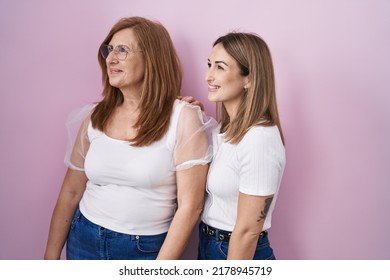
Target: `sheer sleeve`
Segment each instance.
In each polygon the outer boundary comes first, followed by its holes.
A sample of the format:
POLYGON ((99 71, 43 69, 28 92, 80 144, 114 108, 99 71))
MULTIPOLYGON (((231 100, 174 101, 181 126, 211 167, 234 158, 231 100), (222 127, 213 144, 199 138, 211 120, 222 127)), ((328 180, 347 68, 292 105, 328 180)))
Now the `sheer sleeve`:
POLYGON ((79 109, 78 109, 70 113, 66 122, 67 136, 68 136, 67 143, 67 147, 64 162, 70 169, 81 171, 84 171, 84 162, 89 146, 88 130, 88 126, 90 122, 90 116, 92 112, 95 105, 91 104, 79 109))
POLYGON ((212 160, 213 153, 212 146, 212 132, 217 126, 217 122, 212 118, 204 115, 199 107, 188 104, 185 104, 183 109, 181 111, 178 122, 177 129, 176 144, 174 152, 174 160, 175 170, 178 171, 190 168, 195 165, 206 164, 212 160))

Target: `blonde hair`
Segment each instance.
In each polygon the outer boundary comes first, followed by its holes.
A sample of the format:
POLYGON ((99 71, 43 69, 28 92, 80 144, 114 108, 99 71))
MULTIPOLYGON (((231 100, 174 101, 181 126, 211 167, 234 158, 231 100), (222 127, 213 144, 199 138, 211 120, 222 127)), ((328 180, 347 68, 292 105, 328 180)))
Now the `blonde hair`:
POLYGON ((240 75, 244 76, 248 76, 250 85, 245 94, 241 102, 234 120, 230 121, 229 116, 224 106, 221 102, 217 102, 217 116, 218 120, 221 124, 221 132, 226 132, 226 140, 236 145, 241 140, 250 128, 257 125, 268 126, 277 125, 284 144, 284 139, 280 122, 277 106, 275 87, 275 81, 273 65, 270 51, 265 41, 256 34, 252 33, 245 33, 231 32, 217 39, 213 46, 221 44, 229 55, 235 59, 240 69, 240 75))
POLYGON ((143 85, 140 104, 139 108, 140 112, 138 122, 133 126, 137 128, 137 134, 133 139, 129 139, 132 146, 146 146, 161 139, 167 132, 169 125, 174 102, 180 91, 182 79, 182 72, 180 62, 172 41, 168 32, 161 24, 141 17, 127 17, 119 20, 112 28, 104 40, 99 48, 98 59, 102 72, 103 94, 103 100, 99 102, 91 116, 91 119, 93 127, 102 131, 106 129, 108 122, 116 107, 122 104, 124 100, 123 96, 120 90, 110 85, 107 72, 106 60, 100 55, 100 47, 110 42, 114 34, 123 29, 131 28, 138 40, 138 44, 145 60, 145 69, 143 85))

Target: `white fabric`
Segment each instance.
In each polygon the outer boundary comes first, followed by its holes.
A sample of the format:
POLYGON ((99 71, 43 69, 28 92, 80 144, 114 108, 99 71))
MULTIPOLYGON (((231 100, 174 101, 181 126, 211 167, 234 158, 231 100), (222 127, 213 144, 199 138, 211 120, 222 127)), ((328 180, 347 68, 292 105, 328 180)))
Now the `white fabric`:
POLYGON ((80 211, 91 221, 101 226, 115 231, 129 234, 150 235, 162 233, 167 231, 176 210, 176 173, 198 164, 208 164, 212 158, 211 136, 207 137, 207 132, 211 135, 212 129, 217 125, 213 119, 205 119, 199 108, 180 101, 175 101, 169 132, 160 140, 147 147, 131 147, 128 142, 111 138, 102 132, 93 128, 88 120, 87 125, 87 143, 85 143, 83 133, 86 129, 82 126, 75 142, 85 144, 73 147, 71 155, 66 156, 65 160, 68 167, 78 170, 85 170, 88 180, 85 192, 80 202, 80 211), (84 148, 88 147, 87 153, 84 148))
POLYGON ((66 122, 67 133, 68 135, 67 147, 64 161, 67 166, 72 169, 80 171, 84 171, 84 163, 85 157, 89 147, 89 142, 87 130, 90 119, 90 115, 95 107, 95 104, 88 104, 88 105, 74 111, 70 113, 66 122))
POLYGON ((271 226, 271 219, 285 165, 285 151, 277 126, 268 127, 257 126, 250 129, 239 143, 235 145, 224 141, 224 134, 218 134, 219 128, 216 129, 213 136, 214 158, 210 166, 207 182, 207 192, 204 210, 202 217, 202 221, 211 226, 228 231, 233 231, 237 216, 238 197, 239 192, 250 195, 265 196, 275 194, 262 230, 268 230, 271 226))

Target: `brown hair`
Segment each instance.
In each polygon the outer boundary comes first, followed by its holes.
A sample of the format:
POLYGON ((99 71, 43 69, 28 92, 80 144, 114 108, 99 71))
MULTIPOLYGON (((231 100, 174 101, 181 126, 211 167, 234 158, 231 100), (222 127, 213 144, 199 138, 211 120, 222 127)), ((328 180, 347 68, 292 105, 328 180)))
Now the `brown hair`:
POLYGON ((147 146, 160 139, 165 135, 168 129, 174 102, 180 91, 182 79, 182 72, 180 62, 172 41, 168 32, 161 24, 141 17, 129 17, 120 19, 112 28, 104 40, 99 48, 98 58, 100 66, 102 70, 103 96, 103 100, 99 102, 91 116, 92 124, 94 128, 104 131, 115 108, 123 103, 124 99, 120 90, 110 85, 107 72, 106 60, 101 56, 100 51, 101 46, 109 43, 116 32, 131 27, 138 40, 138 44, 145 60, 145 69, 142 93, 139 108, 140 112, 138 122, 133 126, 137 128, 137 135, 133 138, 129 140, 132 146, 147 146))
POLYGON ((284 144, 284 140, 277 107, 275 88, 275 82, 273 65, 270 51, 265 41, 256 34, 252 33, 245 33, 231 32, 217 39, 213 46, 221 43, 228 54, 235 59, 240 69, 240 75, 244 76, 248 76, 250 85, 245 94, 238 109, 235 119, 231 121, 225 108, 221 102, 217 103, 217 117, 221 124, 221 132, 226 132, 226 140, 235 144, 241 141, 245 134, 251 127, 257 125, 270 126, 277 125, 284 144))

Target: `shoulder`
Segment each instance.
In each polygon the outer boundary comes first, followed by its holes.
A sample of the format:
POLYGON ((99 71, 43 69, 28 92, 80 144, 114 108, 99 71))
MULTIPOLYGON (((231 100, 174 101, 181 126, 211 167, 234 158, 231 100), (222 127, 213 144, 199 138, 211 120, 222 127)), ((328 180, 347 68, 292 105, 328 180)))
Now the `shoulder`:
POLYGON ((285 165, 286 157, 285 153, 285 149, 277 126, 272 126, 268 127, 264 126, 255 126, 248 131, 242 140, 238 143, 237 152, 237 156, 240 163, 250 165, 254 164, 253 167, 258 166, 262 166, 265 164, 270 164, 280 169, 285 165))
POLYGON ((89 104, 79 108, 75 109, 69 113, 65 124, 70 138, 75 140, 76 135, 80 134, 87 135, 90 128, 91 116, 96 106, 96 104, 89 104))
POLYGON ((280 134, 278 129, 277 126, 252 126, 248 131, 240 142, 240 143, 245 142, 252 141, 273 140, 278 141, 279 138, 280 139, 280 134))
POLYGON ((260 150, 264 151, 270 149, 275 150, 279 150, 280 152, 284 152, 284 146, 277 126, 255 126, 250 128, 238 145, 238 150, 252 152, 256 150, 260 150))
POLYGON ((195 106, 188 103, 184 101, 178 100, 176 100, 174 104, 173 116, 172 117, 174 122, 177 122, 182 123, 187 125, 196 124, 200 124, 204 122, 205 121, 205 117, 199 106, 195 106))
POLYGON ((173 115, 172 113, 171 123, 168 135, 169 139, 179 138, 181 139, 185 138, 190 139, 188 138, 195 139, 195 135, 199 137, 207 138, 207 141, 211 143, 212 139, 212 133, 214 129, 219 125, 213 118, 208 116, 201 110, 199 106, 195 106, 183 101, 176 100, 174 106, 173 115))
POLYGON ((69 113, 67 120, 67 123, 82 123, 89 122, 92 114, 97 104, 95 103, 91 103, 93 104, 88 104, 80 108, 75 109, 69 113))
POLYGON ((178 111, 185 115, 197 115, 202 114, 201 111, 200 107, 198 106, 191 105, 191 104, 184 101, 178 100, 176 100, 174 104, 174 111, 178 111))

